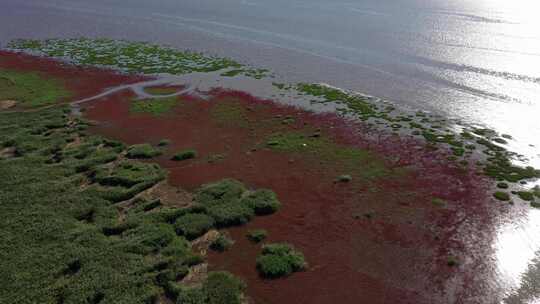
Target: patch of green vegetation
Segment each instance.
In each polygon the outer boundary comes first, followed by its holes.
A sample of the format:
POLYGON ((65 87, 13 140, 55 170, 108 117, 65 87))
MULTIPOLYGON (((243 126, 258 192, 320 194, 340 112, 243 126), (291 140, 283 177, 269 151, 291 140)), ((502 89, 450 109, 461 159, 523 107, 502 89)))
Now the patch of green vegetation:
POLYGON ((196 213, 189 213, 178 218, 175 223, 176 232, 180 235, 182 235, 191 240, 199 237, 203 235, 208 231, 213 228, 214 224, 214 219, 206 214, 196 213))
POLYGON ((234 70, 227 71, 220 74, 221 76, 228 77, 234 77, 240 75, 244 73, 244 70, 240 69, 232 69, 234 70))
MULTIPOLYGON (((126 213, 123 219, 119 218, 117 207, 92 188, 103 188, 105 194, 112 189, 128 189, 164 178, 164 171, 155 165, 130 161, 111 163, 123 149, 123 145, 93 136, 80 136, 78 122, 73 123, 65 113, 70 109, 49 108, 34 112, 0 114, 0 136, 2 143, 19 151, 14 158, 0 159, 0 207, 2 219, 0 223, 1 261, 0 293, 3 301, 11 303, 43 303, 47 304, 66 303, 153 303, 163 296, 166 289, 187 274, 189 267, 201 262, 201 257, 193 253, 187 240, 176 234, 170 220, 157 211, 156 201, 138 201, 134 210, 126 213), (80 137, 80 142, 73 143, 73 137, 80 137), (49 131, 35 131, 42 128, 49 131), (109 154, 115 157, 102 157, 109 154)), ((211 274, 203 286, 207 299, 205 303, 237 303, 244 285, 229 274, 211 274)), ((180 214, 188 211, 170 208, 168 214, 180 214)))
POLYGON ((246 235, 249 240, 255 243, 260 243, 261 241, 265 240, 268 234, 266 230, 262 229, 257 229, 255 230, 250 230, 246 235))
POLYGON ((272 191, 264 189, 248 192, 246 188, 241 182, 231 179, 225 179, 213 183, 205 184, 196 191, 194 201, 210 216, 214 219, 217 227, 224 227, 236 225, 241 225, 249 222, 254 215, 262 215, 272 213, 278 209, 280 205, 275 195, 272 191))
POLYGON ((534 201, 534 196, 535 196, 533 192, 523 191, 518 191, 517 194, 522 200, 529 201, 534 201))
POLYGON ((432 203, 434 206, 441 207, 445 207, 447 206, 447 202, 444 200, 440 198, 434 198, 432 199, 432 203))
POLYGON ((178 97, 174 96, 173 97, 161 98, 146 99, 140 100, 133 100, 130 107, 130 111, 133 113, 146 113, 154 115, 159 115, 163 114, 168 113, 179 103, 178 97))
POLYGON ((276 243, 274 244, 270 244, 264 245, 261 255, 257 259, 257 269, 262 276, 266 278, 276 278, 285 276, 298 271, 304 270, 307 266, 303 254, 292 247, 291 245, 283 243, 276 243))
POLYGON ((202 287, 186 288, 181 289, 178 293, 177 304, 242 304, 242 294, 246 287, 244 282, 227 272, 210 272, 202 287))
POLYGON ((314 161, 326 163, 339 166, 344 170, 349 171, 355 175, 368 180, 374 179, 388 175, 390 172, 382 161, 378 159, 368 151, 348 146, 339 145, 332 142, 324 136, 314 137, 303 133, 312 134, 309 132, 289 132, 287 133, 276 133, 266 140, 266 146, 272 150, 292 153, 296 153, 304 159, 314 161))
POLYGON ((497 187, 501 189, 508 189, 509 187, 508 183, 503 182, 499 182, 498 184, 497 182, 497 187))
POLYGON ((247 128, 249 125, 247 118, 247 111, 244 106, 239 103, 231 101, 221 101, 215 103, 210 110, 210 117, 220 125, 229 126, 235 126, 247 128))
POLYGON ((280 208, 281 204, 278 200, 276 195, 273 191, 266 189, 259 189, 250 193, 242 199, 242 203, 250 207, 254 211, 256 215, 266 215, 274 213, 280 208))
POLYGON ((169 95, 177 93, 179 90, 179 88, 175 87, 145 87, 144 90, 145 93, 153 95, 169 95))
POLYGON ((160 150, 155 148, 149 144, 137 144, 130 146, 127 150, 127 154, 125 155, 129 158, 136 159, 146 159, 155 157, 161 155, 161 151, 160 150))
POLYGON ((508 193, 500 191, 498 191, 493 194, 493 195, 497 200, 504 201, 509 201, 510 199, 510 197, 508 193))
POLYGON ((222 252, 226 250, 233 245, 234 242, 230 237, 223 233, 219 233, 218 237, 210 244, 210 248, 213 250, 217 251, 222 252))
POLYGON ((190 159, 197 157, 197 153, 196 150, 192 149, 187 149, 189 150, 184 150, 177 153, 172 157, 172 160, 179 161, 190 159))
POLYGON ((488 162, 484 168, 484 172, 486 175, 499 180, 504 180, 515 183, 525 179, 536 178, 540 178, 540 171, 530 166, 525 168, 516 166, 511 163, 511 161, 506 154, 505 151, 496 151, 492 157, 488 158, 488 162))
POLYGON ((158 146, 162 147, 167 146, 172 142, 168 139, 162 139, 158 144, 158 146))
POLYGON ((118 68, 128 72, 149 74, 166 73, 177 75, 195 72, 209 72, 230 69, 242 69, 243 74, 250 77, 261 78, 269 75, 267 70, 248 68, 230 59, 207 56, 200 53, 179 50, 142 42, 132 42, 119 40, 78 38, 78 39, 19 40, 10 41, 8 47, 12 49, 39 52, 48 56, 55 57, 68 58, 76 64, 106 66, 118 68))
POLYGON ((45 77, 33 72, 24 72, 2 69, 0 69, 0 100, 13 100, 19 102, 23 105, 33 107, 48 105, 69 98, 72 94, 67 90, 62 82, 49 76, 45 77))
POLYGON ((363 118, 372 117, 380 117, 382 116, 374 105, 366 100, 364 97, 350 94, 338 89, 319 84, 313 84, 301 83, 297 85, 297 91, 314 96, 324 98, 326 102, 341 102, 347 105, 348 109, 363 118))
POLYGON ((156 164, 144 163, 133 161, 123 161, 113 166, 101 166, 97 168, 94 178, 95 181, 104 186, 114 186, 131 187, 137 184, 148 182, 157 183, 165 178, 165 172, 156 164))

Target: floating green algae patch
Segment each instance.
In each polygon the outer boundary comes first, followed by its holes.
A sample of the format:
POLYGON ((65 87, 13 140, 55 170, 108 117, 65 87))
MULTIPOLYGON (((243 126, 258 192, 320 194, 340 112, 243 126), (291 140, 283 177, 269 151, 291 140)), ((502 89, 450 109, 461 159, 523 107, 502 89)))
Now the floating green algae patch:
POLYGON ((378 159, 368 151, 353 147, 340 145, 331 141, 317 132, 289 132, 277 133, 269 137, 265 144, 267 148, 276 151, 296 153, 303 158, 309 161, 315 161, 339 166, 353 175, 367 179, 373 179, 385 176, 391 173, 386 167, 382 161, 378 159))
POLYGON ((265 77, 267 70, 250 69, 231 59, 207 56, 196 52, 184 51, 143 42, 131 42, 120 40, 79 38, 79 39, 20 40, 15 40, 9 43, 8 47, 16 50, 37 51, 52 57, 67 58, 76 64, 91 65, 100 65, 119 68, 129 72, 150 74, 161 73, 168 73, 177 75, 195 72, 210 72, 231 69, 241 69, 243 75, 254 77, 265 77))
POLYGON ((51 104, 63 99, 67 98, 71 95, 66 89, 60 80, 57 80, 49 77, 45 78, 34 72, 23 72, 1 69, 0 70, 0 100, 14 100, 19 102, 26 106, 41 106, 51 104))
POLYGON ((131 101, 130 110, 133 113, 146 113, 156 115, 161 115, 166 113, 170 113, 173 108, 179 104, 178 97, 175 96, 173 97, 136 100, 131 101))

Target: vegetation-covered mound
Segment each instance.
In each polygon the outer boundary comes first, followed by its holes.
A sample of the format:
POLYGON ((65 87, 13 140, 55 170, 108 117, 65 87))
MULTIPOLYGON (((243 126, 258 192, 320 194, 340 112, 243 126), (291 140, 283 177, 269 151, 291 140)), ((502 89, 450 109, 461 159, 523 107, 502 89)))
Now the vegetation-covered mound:
POLYGON ((282 243, 276 243, 274 244, 268 244, 263 246, 262 254, 257 259, 257 268, 262 276, 268 278, 276 278, 285 276, 295 272, 303 270, 307 267, 303 254, 292 247, 291 245, 282 243))

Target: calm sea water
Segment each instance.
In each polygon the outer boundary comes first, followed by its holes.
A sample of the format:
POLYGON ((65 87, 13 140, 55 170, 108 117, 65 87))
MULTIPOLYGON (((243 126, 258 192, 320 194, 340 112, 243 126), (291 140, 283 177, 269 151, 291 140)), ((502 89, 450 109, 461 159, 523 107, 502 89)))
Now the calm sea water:
POLYGON ((457 0, 365 0, 361 1, 285 0, 266 1, 262 0, 96 0, 92 1, 74 0, 2 0, 0 4, 0 43, 19 37, 102 36, 152 41, 224 55, 264 67, 269 67, 292 81, 319 81, 389 99, 403 106, 437 113, 490 127, 515 137, 511 147, 531 158, 533 164, 540 166, 540 127, 537 122, 540 118, 540 20, 537 16, 540 6, 538 0, 457 0))

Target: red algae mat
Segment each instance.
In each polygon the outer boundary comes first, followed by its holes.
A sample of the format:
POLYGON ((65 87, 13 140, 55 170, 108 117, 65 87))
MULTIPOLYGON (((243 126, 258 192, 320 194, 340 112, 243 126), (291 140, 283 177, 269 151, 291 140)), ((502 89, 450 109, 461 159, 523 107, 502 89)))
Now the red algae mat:
MULTIPOLYGON (((276 214, 256 218, 245 226, 228 229, 235 243, 227 252, 209 254, 210 269, 227 269, 244 279, 248 285, 247 293, 254 303, 489 303, 498 296, 485 280, 492 274, 482 257, 488 252, 493 223, 499 213, 490 198, 488 182, 471 168, 467 170, 447 161, 448 152, 428 150, 420 141, 380 133, 359 123, 345 120, 333 114, 315 114, 293 107, 255 98, 246 93, 215 89, 207 99, 191 96, 181 96, 177 106, 168 113, 157 115, 130 112, 133 95, 126 90, 85 104, 85 117, 97 123, 90 131, 129 143, 156 143, 163 139, 172 141, 161 156, 153 160, 169 170, 169 183, 192 191, 204 183, 226 178, 235 178, 254 188, 269 188, 276 192, 283 206, 276 214), (249 242, 245 236, 250 229, 265 229, 269 232, 268 242, 289 242, 303 252, 309 265, 307 270, 282 279, 266 280, 259 277, 254 262, 260 251, 260 245, 249 242), (305 137, 307 147, 295 150, 273 149, 268 143, 277 134, 300 134, 305 137), (196 159, 179 162, 169 160, 175 152, 189 148, 197 149, 199 155, 196 159), (369 156, 351 164, 346 158, 330 155, 337 150, 359 151, 369 156), (322 154, 312 153, 308 144, 323 142, 322 154), (349 173, 353 179, 349 183, 336 182, 336 177, 349 173)), ((60 65, 49 60, 1 53, 0 67, 43 71, 66 80, 66 85, 82 97, 106 87, 136 81, 137 77, 90 69, 82 69, 60 65)))

